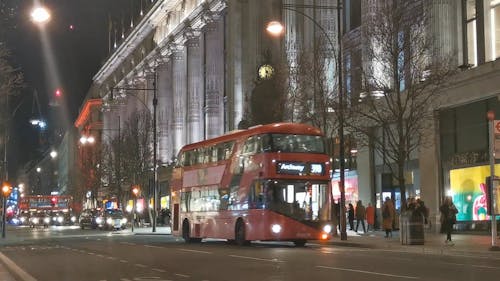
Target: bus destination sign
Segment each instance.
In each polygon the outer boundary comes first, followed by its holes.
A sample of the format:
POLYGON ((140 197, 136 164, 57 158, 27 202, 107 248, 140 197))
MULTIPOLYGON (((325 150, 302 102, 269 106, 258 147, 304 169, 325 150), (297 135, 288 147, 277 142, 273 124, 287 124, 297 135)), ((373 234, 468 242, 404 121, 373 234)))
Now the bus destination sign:
POLYGON ((277 166, 277 174, 302 175, 324 175, 324 168, 323 164, 319 163, 314 163, 294 162, 278 162, 276 168, 277 166))

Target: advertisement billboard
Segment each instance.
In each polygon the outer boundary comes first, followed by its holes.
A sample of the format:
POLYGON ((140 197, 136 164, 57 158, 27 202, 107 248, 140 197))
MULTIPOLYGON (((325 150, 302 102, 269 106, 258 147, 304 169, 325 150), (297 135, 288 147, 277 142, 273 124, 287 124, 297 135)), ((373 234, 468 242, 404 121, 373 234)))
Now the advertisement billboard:
MULTIPOLYGON (((359 196, 358 187, 358 177, 356 171, 350 171, 345 173, 345 191, 346 205, 349 203, 355 204, 358 200, 359 196)), ((332 192, 333 198, 336 202, 340 202, 340 191, 339 187, 340 175, 337 173, 332 176, 332 192)))
MULTIPOLYGON (((457 216, 457 221, 478 221, 489 220, 487 201, 487 187, 486 178, 490 176, 490 165, 483 165, 485 166, 480 166, 457 169, 450 170, 450 189, 453 201, 459 212, 457 216)), ((500 165, 495 165, 495 173, 498 177, 500 174, 500 165)), ((499 205, 497 201, 497 206, 499 205)))

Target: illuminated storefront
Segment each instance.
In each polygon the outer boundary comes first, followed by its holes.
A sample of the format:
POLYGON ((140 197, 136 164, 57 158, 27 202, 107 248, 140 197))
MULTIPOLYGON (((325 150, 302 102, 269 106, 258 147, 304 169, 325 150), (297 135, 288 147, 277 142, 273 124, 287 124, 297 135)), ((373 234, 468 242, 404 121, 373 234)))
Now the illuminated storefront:
MULTIPOLYGON (((489 220, 491 216, 488 216, 486 191, 487 193, 486 177, 490 176, 490 165, 484 165, 482 166, 470 167, 468 168, 454 169, 450 171, 450 188, 447 192, 447 195, 452 196, 454 203, 459 211, 457 218, 458 221, 478 221, 489 220)), ((500 175, 500 163, 495 166, 495 174, 500 175)))

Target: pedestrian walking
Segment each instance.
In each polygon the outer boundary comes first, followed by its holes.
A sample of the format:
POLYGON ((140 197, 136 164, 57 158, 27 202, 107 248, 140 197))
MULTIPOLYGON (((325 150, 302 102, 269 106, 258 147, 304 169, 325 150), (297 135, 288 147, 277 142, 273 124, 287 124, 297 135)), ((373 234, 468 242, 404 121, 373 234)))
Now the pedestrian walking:
POLYGON ((392 236, 393 223, 395 215, 395 210, 394 205, 392 201, 389 197, 386 197, 382 209, 383 225, 383 229, 384 229, 386 233, 385 238, 393 237, 392 236))
POLYGON ((365 222, 366 214, 366 210, 364 206, 363 205, 361 200, 358 200, 356 207, 355 214, 356 219, 357 221, 356 225, 355 232, 358 232, 358 228, 361 221, 361 223, 363 228, 363 232, 366 233, 365 222))
POLYGON ((375 209, 370 202, 366 208, 366 212, 367 228, 368 231, 372 230, 372 231, 374 230, 375 216, 375 209))
POLYGON ((445 243, 450 245, 454 245, 453 244, 451 237, 451 233, 453 228, 453 226, 456 222, 456 215, 458 211, 455 205, 453 204, 452 199, 450 196, 446 196, 443 203, 439 209, 441 214, 442 232, 446 232, 446 238, 445 243))
POLYGON ((348 218, 350 229, 350 230, 354 230, 354 208, 351 202, 350 204, 349 202, 348 207, 348 211, 347 209, 348 214, 348 218))

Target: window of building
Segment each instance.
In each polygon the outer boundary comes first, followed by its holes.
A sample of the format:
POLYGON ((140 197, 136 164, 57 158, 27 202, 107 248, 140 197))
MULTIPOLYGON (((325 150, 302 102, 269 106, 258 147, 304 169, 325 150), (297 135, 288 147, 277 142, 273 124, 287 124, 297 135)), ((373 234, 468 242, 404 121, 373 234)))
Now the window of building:
POLYGON ((345 0, 344 19, 344 25, 345 27, 344 32, 349 32, 349 31, 358 27, 361 25, 361 0, 345 0))
POLYGON ((490 0, 490 27, 491 49, 491 59, 494 60, 500 56, 500 0, 490 0))
POLYGON ((477 66, 478 62, 477 61, 477 29, 476 6, 476 0, 465 0, 465 12, 466 32, 465 39, 467 51, 467 64, 474 66, 477 66))

